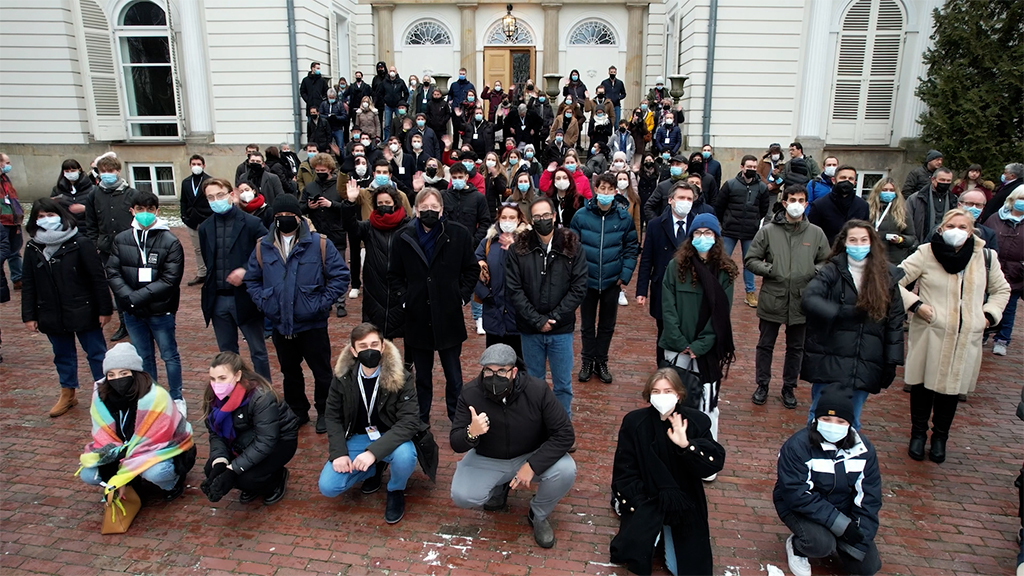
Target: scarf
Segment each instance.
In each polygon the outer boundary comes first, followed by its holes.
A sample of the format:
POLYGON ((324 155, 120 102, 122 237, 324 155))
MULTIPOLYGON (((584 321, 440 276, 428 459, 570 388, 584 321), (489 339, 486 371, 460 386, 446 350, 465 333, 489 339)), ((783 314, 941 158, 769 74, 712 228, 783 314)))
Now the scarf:
POLYGON ((948 274, 958 274, 964 271, 973 255, 973 250, 975 242, 975 237, 973 234, 969 236, 963 245, 958 250, 946 243, 941 234, 937 232, 934 232, 930 241, 934 257, 945 270, 948 274))
POLYGON ((404 206, 397 206, 395 211, 389 214, 381 214, 376 210, 370 211, 369 221, 372 227, 378 230, 385 231, 389 231, 394 229, 400 225, 405 218, 404 206))
POLYGON ((999 209, 998 214, 999 218, 1011 224, 1011 227, 1021 223, 1024 219, 1024 215, 1020 216, 1013 216, 1010 210, 1009 210, 1004 206, 999 209))
POLYGON ((703 289, 702 303, 697 322, 698 335, 710 321, 715 335, 715 346, 705 355, 697 359, 698 369, 706 382, 717 382, 727 376, 729 365, 735 361, 735 349, 730 318, 729 301, 722 285, 703 260, 695 255, 691 257, 691 264, 698 281, 703 289))
POLYGON ((428 264, 433 260, 434 250, 440 234, 441 226, 440 222, 431 230, 428 232, 425 231, 417 218, 415 228, 418 241, 426 257, 428 264))
POLYGON ((247 390, 242 386, 236 384, 230 395, 222 400, 215 397, 211 404, 210 412, 207 418, 211 431, 217 436, 226 440, 229 447, 236 437, 232 419, 232 412, 248 403, 251 390, 247 390))
POLYGON ((38 229, 33 237, 34 241, 43 245, 43 254, 47 262, 57 250, 67 241, 75 236, 78 232, 78 228, 73 226, 66 230, 49 231, 41 228, 38 229))
POLYGON ((173 458, 193 447, 192 429, 187 420, 183 418, 166 390, 156 385, 152 386, 149 392, 138 400, 133 436, 125 442, 117 436, 114 417, 98 396, 98 381, 94 386, 90 411, 92 423, 92 442, 85 446, 85 452, 80 457, 81 468, 91 468, 115 462, 123 450, 125 457, 121 460, 117 473, 107 481, 105 495, 126 485, 140 474, 154 465, 173 458))
POLYGON ((251 214, 260 208, 265 205, 265 198, 262 194, 258 194, 253 198, 254 199, 242 207, 244 211, 251 214))

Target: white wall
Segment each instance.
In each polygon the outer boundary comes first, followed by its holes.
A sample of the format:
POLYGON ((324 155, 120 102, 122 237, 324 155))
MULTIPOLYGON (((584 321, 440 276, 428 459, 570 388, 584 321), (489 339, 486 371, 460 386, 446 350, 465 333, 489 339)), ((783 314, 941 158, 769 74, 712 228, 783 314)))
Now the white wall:
POLYGON ((561 52, 560 58, 559 73, 564 76, 563 81, 568 80, 571 69, 578 69, 583 83, 588 87, 591 97, 594 96, 596 88, 608 75, 608 68, 613 65, 622 70, 626 63, 626 52, 627 34, 634 33, 627 30, 628 15, 624 5, 593 5, 589 6, 567 5, 559 13, 559 48, 561 52), (615 46, 572 46, 568 44, 570 32, 580 23, 591 19, 597 19, 611 26, 615 33, 617 42, 615 46))

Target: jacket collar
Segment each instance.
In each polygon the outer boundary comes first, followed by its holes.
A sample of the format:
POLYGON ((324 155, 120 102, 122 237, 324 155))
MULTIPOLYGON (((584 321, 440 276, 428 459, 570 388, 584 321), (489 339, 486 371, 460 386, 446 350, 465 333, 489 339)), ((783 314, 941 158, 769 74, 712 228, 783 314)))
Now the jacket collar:
MULTIPOLYGON (((381 359, 379 381, 382 388, 388 392, 399 393, 405 385, 406 375, 402 356, 397 347, 389 340, 383 340, 383 349, 381 359)), ((352 355, 350 350, 347 346, 339 356, 334 369, 334 375, 341 380, 345 375, 350 374, 355 378, 355 371, 360 368, 356 358, 352 355)))

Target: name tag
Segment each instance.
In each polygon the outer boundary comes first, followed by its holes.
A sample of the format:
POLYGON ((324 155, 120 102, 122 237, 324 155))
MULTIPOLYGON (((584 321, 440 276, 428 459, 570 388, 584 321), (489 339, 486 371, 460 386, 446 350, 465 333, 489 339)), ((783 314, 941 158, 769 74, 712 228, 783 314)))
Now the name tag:
POLYGON ((474 140, 478 139, 479 134, 475 133, 474 133, 472 137, 473 141, 474 140))
POLYGON ((670 137, 666 137, 664 143, 666 144, 670 144, 671 140, 670 137))
POLYGON ((138 281, 144 283, 148 283, 153 281, 152 278, 153 269, 148 267, 144 268, 138 268, 138 281))
POLYGON ((406 171, 404 167, 399 167, 398 172, 399 175, 405 175, 406 171))
POLYGON ((4 203, 10 205, 11 203, 10 198, 5 196, 4 199, 4 203))
POLYGON ((381 434, 375 426, 369 426, 365 429, 368 436, 371 441, 375 441, 381 437, 381 434))

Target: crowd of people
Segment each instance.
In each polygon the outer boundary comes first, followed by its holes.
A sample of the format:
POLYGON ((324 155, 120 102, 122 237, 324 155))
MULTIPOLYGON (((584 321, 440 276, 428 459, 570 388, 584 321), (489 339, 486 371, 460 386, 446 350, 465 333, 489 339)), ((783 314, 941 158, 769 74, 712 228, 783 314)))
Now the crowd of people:
MULTIPOLYGON (((944 462, 956 409, 974 390, 988 337, 995 355, 1006 355, 1024 282, 1024 164, 1009 163, 996 187, 973 165, 956 181, 936 150, 900 185, 886 177, 861 197, 856 168, 828 155, 819 167, 798 142, 742 158, 728 179, 709 144, 686 155, 677 119, 661 79, 635 110, 620 111, 625 92, 614 67, 592 94, 574 69, 555 103, 533 85, 475 88, 462 71, 450 87, 438 87, 429 76, 402 78, 382 61, 369 85, 359 72, 330 86, 314 62, 301 87, 309 121, 303 160, 286 144, 263 149, 252 143, 232 179, 213 176, 197 153, 180 188, 180 208, 197 269, 188 286, 201 285, 200 307, 221 351, 211 360, 200 412, 210 438, 201 491, 214 503, 238 487, 241 502, 282 500, 303 424, 326 436, 329 456, 318 479, 321 494, 335 498, 360 482, 363 494, 379 491, 387 468, 385 522, 398 523, 405 513, 404 491, 417 463, 430 478, 436 473, 438 448, 430 427, 435 355, 442 367, 451 449, 462 456, 451 484, 455 506, 503 510, 510 490, 537 487, 528 515, 537 544, 548 549, 556 540, 549 516, 576 479, 572 381, 614 383, 609 361, 620 305, 647 306, 657 328, 655 363, 640 395, 648 405, 623 418, 614 461, 610 500, 621 521, 610 559, 645 574, 659 552, 672 574, 707 574, 714 570, 704 483, 713 482, 725 464, 726 450, 718 441, 721 387, 739 353, 731 323, 734 288, 742 275, 745 302, 758 316, 753 404, 768 402, 775 343, 786 325, 780 402, 794 410, 798 379, 812 384, 806 426, 781 447, 773 499, 781 521, 793 532, 785 546, 793 574, 811 575, 810 559, 836 554, 853 574, 874 574, 882 566, 875 540, 882 500, 878 454, 861 431, 865 402, 891 385, 901 364, 909 397, 909 458, 944 462), (463 376, 464 306, 488 345, 468 383, 463 376), (329 318, 346 316, 345 301, 362 297, 361 320, 340 352, 328 337, 329 318), (302 364, 314 375, 313 403, 307 397, 302 364), (280 375, 270 371, 268 340, 279 358, 280 375), (578 309, 582 350, 573 351, 578 309), (239 356, 239 332, 247 343, 249 362, 239 356)), ((111 493, 131 484, 150 498, 176 499, 196 458, 174 325, 186 273, 183 245, 160 214, 160 197, 127 184, 119 158, 108 152, 85 169, 74 159, 64 161, 51 197, 36 200, 25 220, 9 177, 10 159, 0 153, 4 254, 27 328, 48 335, 61 392, 49 416, 64 415, 78 403, 77 338, 92 373, 92 442, 81 457, 80 478, 111 493), (108 350, 102 329, 117 312, 120 325, 111 340, 130 339, 108 350), (158 377, 156 352, 164 363, 165 379, 158 377)))

